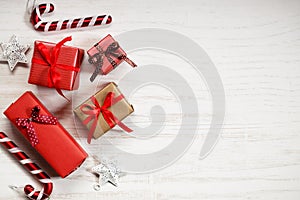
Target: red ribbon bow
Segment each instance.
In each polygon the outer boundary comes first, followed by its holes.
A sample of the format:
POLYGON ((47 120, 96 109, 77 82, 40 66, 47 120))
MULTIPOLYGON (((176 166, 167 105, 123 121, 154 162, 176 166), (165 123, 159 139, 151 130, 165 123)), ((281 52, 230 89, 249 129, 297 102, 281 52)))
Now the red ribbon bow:
POLYGON ((40 111, 40 107, 39 106, 35 106, 32 110, 30 118, 17 118, 16 121, 17 126, 19 126, 26 129, 27 133, 28 136, 32 145, 33 146, 34 146, 39 143, 38 137, 37 136, 32 122, 34 122, 42 124, 47 124, 56 125, 57 123, 58 122, 56 117, 52 116, 44 115, 40 115, 39 113, 40 111))
POLYGON ((118 119, 113 114, 108 108, 110 107, 124 98, 124 97, 121 93, 119 96, 115 97, 115 93, 111 92, 109 92, 106 97, 102 106, 100 106, 98 101, 97 100, 94 96, 90 97, 93 104, 93 106, 92 106, 88 104, 83 104, 80 108, 83 113, 87 115, 89 115, 83 122, 86 126, 89 122, 93 121, 92 125, 89 132, 87 140, 89 144, 91 143, 91 139, 96 128, 100 113, 102 113, 103 116, 108 125, 112 128, 117 124, 119 126, 124 130, 127 132, 131 132, 133 131, 118 119))
POLYGON ((45 60, 42 60, 34 58, 33 57, 32 62, 44 65, 49 65, 50 67, 48 75, 48 84, 49 88, 54 86, 57 92, 62 96, 69 101, 62 92, 59 86, 61 78, 61 77, 60 73, 56 71, 56 68, 60 68, 66 70, 78 72, 80 69, 73 66, 69 66, 61 64, 57 64, 57 62, 58 56, 62 46, 68 41, 69 41, 73 40, 71 36, 64 38, 63 40, 56 44, 56 45, 52 50, 50 53, 46 46, 42 43, 38 43, 37 47, 39 51, 44 59, 45 60))

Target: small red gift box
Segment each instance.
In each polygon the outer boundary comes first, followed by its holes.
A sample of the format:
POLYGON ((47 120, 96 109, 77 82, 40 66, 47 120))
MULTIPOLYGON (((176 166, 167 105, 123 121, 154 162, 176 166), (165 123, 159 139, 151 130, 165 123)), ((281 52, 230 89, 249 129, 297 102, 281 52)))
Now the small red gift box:
POLYGON ((62 45, 66 42, 71 40, 71 37, 67 37, 60 42, 56 44, 47 42, 39 41, 35 41, 34 47, 34 51, 32 60, 32 64, 28 81, 28 83, 33 84, 39 85, 47 87, 60 89, 67 90, 73 90, 78 89, 79 84, 78 81, 79 81, 78 74, 80 70, 80 66, 83 60, 84 50, 74 47, 62 45))
POLYGON ((61 177, 65 177, 71 173, 83 163, 87 156, 87 154, 69 133, 64 128, 57 120, 35 96, 32 92, 25 92, 19 99, 10 105, 4 113, 11 122, 32 145, 39 153, 61 177))
POLYGON ((93 74, 90 79, 91 83, 93 81, 99 73, 105 75, 112 71, 115 68, 122 62, 125 61, 133 67, 134 67, 138 66, 132 61, 128 58, 126 53, 119 45, 109 33, 106 37, 101 40, 90 49, 87 52, 89 56, 89 63, 93 64, 97 67, 96 68, 93 74))

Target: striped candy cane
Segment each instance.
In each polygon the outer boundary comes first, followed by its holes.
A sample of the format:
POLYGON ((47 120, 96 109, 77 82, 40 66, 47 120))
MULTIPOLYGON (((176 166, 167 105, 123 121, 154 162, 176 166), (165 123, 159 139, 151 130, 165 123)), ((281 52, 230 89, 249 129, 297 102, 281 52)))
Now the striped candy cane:
POLYGON ((7 148, 10 153, 12 153, 16 159, 18 159, 21 164, 38 180, 42 183, 44 187, 41 191, 36 191, 33 186, 29 185, 24 186, 24 191, 25 193, 30 199, 39 200, 45 199, 49 197, 51 193, 53 188, 53 184, 48 175, 43 171, 41 169, 37 164, 33 163, 31 159, 20 149, 19 149, 17 145, 2 132, 0 132, 0 142, 3 146, 7 148))
POLYGON ((41 31, 57 31, 65 29, 69 29, 85 27, 96 26, 107 24, 110 24, 112 21, 112 17, 109 15, 105 15, 89 17, 72 19, 66 20, 62 20, 50 22, 46 22, 42 21, 41 16, 41 15, 53 12, 54 10, 54 5, 51 3, 45 3, 37 6, 33 9, 31 16, 31 20, 30 20, 36 30, 41 31))

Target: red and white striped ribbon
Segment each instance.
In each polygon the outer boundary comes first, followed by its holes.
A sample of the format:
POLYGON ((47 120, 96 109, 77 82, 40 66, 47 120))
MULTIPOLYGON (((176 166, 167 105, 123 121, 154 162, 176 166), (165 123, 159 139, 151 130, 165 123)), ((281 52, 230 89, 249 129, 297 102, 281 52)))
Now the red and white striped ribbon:
POLYGON ((43 187, 41 191, 36 191, 33 186, 29 185, 24 186, 24 191, 27 196, 31 199, 38 200, 49 198, 50 195, 53 189, 53 184, 50 178, 37 164, 33 163, 29 156, 24 153, 12 140, 7 137, 5 133, 1 132, 0 133, 0 142, 4 147, 8 149, 8 150, 24 167, 26 169, 34 176, 34 178, 43 184, 43 187))
POLYGON ((102 25, 109 24, 112 22, 112 17, 109 15, 103 15, 88 17, 63 20, 48 22, 44 22, 40 17, 44 14, 50 13, 54 11, 54 5, 51 3, 45 3, 37 6, 33 9, 30 20, 36 30, 41 31, 47 32, 48 31, 57 31, 67 29, 96 26, 102 25))

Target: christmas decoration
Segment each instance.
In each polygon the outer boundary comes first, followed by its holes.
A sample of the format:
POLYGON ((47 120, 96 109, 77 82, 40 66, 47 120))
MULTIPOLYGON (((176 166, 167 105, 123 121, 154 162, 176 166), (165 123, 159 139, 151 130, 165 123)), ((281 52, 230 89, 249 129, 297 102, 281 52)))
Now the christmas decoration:
POLYGON ((64 43, 73 39, 71 37, 67 37, 62 40, 58 44, 40 41, 35 41, 33 57, 32 58, 32 65, 29 76, 28 83, 39 85, 52 88, 55 88, 60 95, 67 99, 62 92, 62 90, 74 90, 78 88, 79 82, 79 76, 80 66, 83 60, 84 50, 75 47, 65 46, 64 43))
POLYGON ((23 165, 25 169, 29 171, 34 177, 37 180, 43 185, 43 189, 40 191, 36 191, 33 186, 29 185, 24 186, 24 191, 27 196, 31 199, 38 200, 45 199, 49 197, 53 189, 53 184, 50 178, 37 164, 33 163, 29 156, 24 153, 12 140, 8 138, 6 134, 2 132, 0 132, 0 143, 6 148, 7 148, 10 153, 23 165))
POLYGON ((97 26, 101 25, 110 24, 112 21, 112 17, 109 15, 103 15, 90 17, 78 18, 66 20, 62 20, 50 22, 45 22, 41 19, 41 15, 50 13, 54 11, 54 5, 51 3, 45 3, 37 6, 33 9, 30 20, 34 27, 37 31, 57 31, 65 29, 69 29, 85 27, 97 26))
POLYGON ((88 143, 90 143, 92 137, 97 138, 99 137, 112 128, 117 125, 127 132, 133 131, 120 121, 123 119, 134 111, 133 107, 129 104, 120 91, 115 83, 110 83, 97 93, 75 109, 74 112, 83 123, 89 130, 88 139, 88 143))
POLYGON ((96 68, 90 79, 92 83, 96 77, 99 73, 105 75, 112 71, 114 69, 123 61, 125 61, 133 67, 134 67, 138 66, 132 61, 128 58, 126 52, 120 47, 119 43, 115 41, 111 35, 107 35, 106 37, 101 40, 90 49, 87 52, 89 56, 89 63, 90 63, 96 66, 96 68))
POLYGON ((28 50, 30 46, 28 45, 23 45, 19 43, 18 39, 14 34, 11 39, 8 43, 1 43, 2 53, 0 53, 0 60, 3 61, 7 61, 9 65, 11 71, 13 71, 17 63, 27 63, 28 61, 25 54, 27 50, 28 50))
POLYGON ((8 107, 4 112, 6 116, 11 122, 30 143, 34 142, 34 147, 39 153, 61 177, 65 177, 71 173, 81 165, 87 157, 87 153, 83 150, 73 137, 68 133, 60 123, 53 118, 51 114, 32 92, 25 92, 22 96, 8 107), (35 130, 30 132, 38 137, 38 143, 35 142, 36 138, 31 139, 28 135, 28 130, 33 128, 27 125, 32 124, 35 130), (25 124, 20 124, 19 126, 20 119, 25 119, 25 124))
POLYGON ((98 165, 92 168, 92 172, 98 175, 99 177, 98 185, 97 183, 94 187, 95 190, 99 190, 101 186, 108 182, 109 182, 115 186, 118 186, 119 177, 121 172, 119 168, 112 162, 103 162, 98 165))

